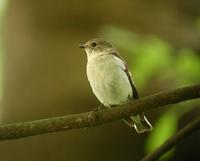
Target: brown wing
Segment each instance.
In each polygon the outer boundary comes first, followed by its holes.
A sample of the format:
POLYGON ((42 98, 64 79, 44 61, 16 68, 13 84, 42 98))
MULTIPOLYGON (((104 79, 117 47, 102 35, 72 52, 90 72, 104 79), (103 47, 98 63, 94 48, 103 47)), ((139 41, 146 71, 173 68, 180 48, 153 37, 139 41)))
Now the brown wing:
POLYGON ((135 86, 133 83, 132 77, 130 72, 128 71, 128 67, 126 61, 121 57, 117 51, 116 51, 112 53, 113 55, 119 58, 124 62, 125 66, 124 72, 125 72, 128 78, 131 85, 133 94, 133 98, 138 99, 139 97, 139 95, 135 86))
POLYGON ((135 86, 133 83, 131 75, 127 68, 127 66, 125 70, 124 70, 127 75, 132 88, 133 96, 135 99, 139 99, 139 95, 135 86))

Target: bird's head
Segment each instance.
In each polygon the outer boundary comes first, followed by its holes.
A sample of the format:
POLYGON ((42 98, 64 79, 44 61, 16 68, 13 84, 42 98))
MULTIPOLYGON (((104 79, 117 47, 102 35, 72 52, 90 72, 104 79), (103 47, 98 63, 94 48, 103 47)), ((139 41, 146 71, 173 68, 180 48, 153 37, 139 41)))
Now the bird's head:
POLYGON ((108 42, 101 38, 94 38, 96 39, 92 39, 87 42, 84 44, 79 45, 79 47, 83 48, 86 52, 89 57, 89 55, 100 54, 105 54, 107 53, 114 48, 112 44, 108 43, 108 42))

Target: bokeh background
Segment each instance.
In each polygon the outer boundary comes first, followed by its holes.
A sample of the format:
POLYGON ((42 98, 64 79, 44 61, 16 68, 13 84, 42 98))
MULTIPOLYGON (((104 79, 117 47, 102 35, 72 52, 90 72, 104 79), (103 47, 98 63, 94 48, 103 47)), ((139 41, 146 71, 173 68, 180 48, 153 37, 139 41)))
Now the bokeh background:
MULTIPOLYGON (((166 1, 150 0, 125 0, 121 1, 111 0, 94 1, 90 0, 62 0, 58 1, 40 0, 0 0, 0 116, 1 124, 32 120, 83 112, 91 110, 100 104, 93 94, 86 77, 86 53, 76 46, 94 37, 102 37, 115 44, 122 56, 127 60, 134 79, 141 96, 152 94, 157 92, 200 82, 200 0, 170 0, 166 1)), ((0 160, 5 161, 120 161, 137 161, 154 149, 175 132, 200 114, 200 101, 196 100, 150 111, 147 115, 154 127, 153 132, 140 135, 119 121, 91 128, 41 135, 15 140, 0 142, 0 160)), ((185 160, 195 161, 200 160, 199 150, 200 146, 200 130, 183 141, 175 148, 162 158, 162 160, 175 160, 180 161, 185 160)))

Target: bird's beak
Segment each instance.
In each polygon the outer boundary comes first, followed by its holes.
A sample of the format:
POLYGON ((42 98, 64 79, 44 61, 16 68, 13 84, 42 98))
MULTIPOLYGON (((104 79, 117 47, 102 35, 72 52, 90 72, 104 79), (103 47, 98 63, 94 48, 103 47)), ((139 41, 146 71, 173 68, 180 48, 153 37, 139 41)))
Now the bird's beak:
POLYGON ((84 44, 77 45, 81 48, 85 48, 87 46, 85 44, 84 44))

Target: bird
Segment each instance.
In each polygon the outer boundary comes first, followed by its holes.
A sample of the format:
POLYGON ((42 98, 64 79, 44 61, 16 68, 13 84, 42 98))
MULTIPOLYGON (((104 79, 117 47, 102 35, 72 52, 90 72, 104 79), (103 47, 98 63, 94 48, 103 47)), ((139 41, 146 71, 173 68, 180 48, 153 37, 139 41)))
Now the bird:
MULTIPOLYGON (((102 105, 109 108, 113 108, 116 106, 123 105, 128 103, 132 103, 136 100, 139 99, 139 95, 135 85, 133 81, 132 76, 128 69, 128 66, 126 62, 120 55, 116 48, 113 45, 102 38, 94 38, 78 46, 84 49, 87 55, 87 77, 91 86, 93 92, 102 105)), ((134 128, 138 133, 142 133, 146 131, 150 131, 154 128, 152 126, 145 116, 144 111, 137 114, 122 119, 129 127, 134 128)))

